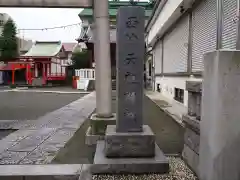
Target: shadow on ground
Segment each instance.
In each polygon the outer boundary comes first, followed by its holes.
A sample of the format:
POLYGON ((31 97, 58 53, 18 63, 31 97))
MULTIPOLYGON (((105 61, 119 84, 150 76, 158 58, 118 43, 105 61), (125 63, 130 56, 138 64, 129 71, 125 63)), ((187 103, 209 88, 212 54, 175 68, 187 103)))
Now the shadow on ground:
MULTIPOLYGON (((156 105, 152 100, 145 96, 144 101, 144 123, 149 125, 152 129, 156 136, 156 141, 159 146, 163 151, 164 153, 169 154, 181 154, 183 148, 184 140, 184 128, 177 123, 173 118, 169 116, 156 105)), ((60 152, 52 163, 57 163, 76 164, 74 163, 84 164, 93 163, 93 158, 95 151, 95 146, 89 147, 85 144, 85 134, 87 129, 89 125, 89 120, 87 120, 76 133, 74 136, 60 152)), ((115 113, 116 111, 116 104, 115 97, 113 97, 113 102, 112 106, 115 113)))

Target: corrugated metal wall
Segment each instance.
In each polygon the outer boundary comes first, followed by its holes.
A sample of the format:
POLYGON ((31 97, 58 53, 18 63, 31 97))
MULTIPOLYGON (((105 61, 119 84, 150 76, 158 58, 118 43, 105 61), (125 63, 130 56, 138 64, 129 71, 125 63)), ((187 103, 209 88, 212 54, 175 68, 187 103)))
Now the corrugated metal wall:
POLYGON ((236 49, 237 30, 237 22, 238 24, 237 18, 238 4, 237 0, 223 0, 223 9, 222 20, 223 25, 222 32, 222 48, 231 49, 236 49))
POLYGON ((207 1, 202 1, 193 11, 192 18, 193 28, 192 51, 192 71, 194 72, 203 70, 203 57, 204 53, 215 50, 216 49, 217 27, 217 1, 215 0, 205 0, 207 1))
POLYGON ((188 47, 189 24, 189 18, 190 17, 186 16, 177 23, 175 28, 170 32, 164 36, 163 43, 163 72, 166 73, 186 72, 187 71, 188 47))
POLYGON ((153 51, 153 56, 155 64, 155 74, 159 74, 162 73, 162 41, 159 41, 156 45, 153 51))

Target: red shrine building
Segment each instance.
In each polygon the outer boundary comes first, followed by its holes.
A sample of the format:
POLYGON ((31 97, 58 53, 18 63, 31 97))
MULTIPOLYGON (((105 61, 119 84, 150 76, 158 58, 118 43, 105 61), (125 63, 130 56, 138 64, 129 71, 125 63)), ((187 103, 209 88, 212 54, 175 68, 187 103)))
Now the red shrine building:
POLYGON ((6 71, 9 77, 9 84, 22 84, 39 86, 46 85, 55 81, 64 81, 66 78, 66 66, 68 59, 67 54, 64 47, 60 41, 52 42, 41 42, 37 41, 27 53, 18 57, 18 58, 10 62, 6 65, 1 68, 0 67, 0 71, 6 71))

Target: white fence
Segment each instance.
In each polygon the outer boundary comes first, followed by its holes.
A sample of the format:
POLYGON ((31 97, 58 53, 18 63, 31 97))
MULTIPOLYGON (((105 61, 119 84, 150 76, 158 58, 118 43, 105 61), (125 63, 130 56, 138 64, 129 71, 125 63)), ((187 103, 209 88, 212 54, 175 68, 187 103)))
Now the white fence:
POLYGON ((80 70, 75 70, 75 76, 79 77, 80 80, 95 80, 95 69, 78 69, 80 70))

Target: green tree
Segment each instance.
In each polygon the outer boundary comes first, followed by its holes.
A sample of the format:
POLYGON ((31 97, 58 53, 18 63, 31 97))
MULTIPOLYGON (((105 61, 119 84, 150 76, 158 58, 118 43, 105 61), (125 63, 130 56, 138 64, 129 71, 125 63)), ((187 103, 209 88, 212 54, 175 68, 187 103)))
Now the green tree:
POLYGON ((4 24, 2 34, 0 38, 0 60, 6 63, 6 62, 10 61, 14 59, 18 56, 18 39, 16 36, 17 33, 17 29, 15 24, 13 20, 10 19, 4 24))
POLYGON ((89 54, 88 50, 84 50, 80 51, 77 51, 73 52, 72 56, 71 60, 72 58, 72 66, 74 69, 78 69, 89 68, 90 66, 89 58, 89 54))

